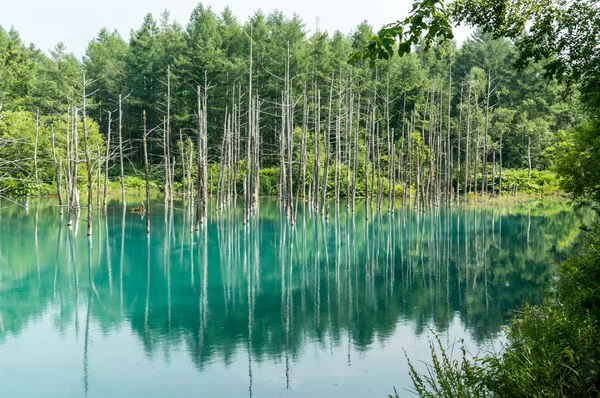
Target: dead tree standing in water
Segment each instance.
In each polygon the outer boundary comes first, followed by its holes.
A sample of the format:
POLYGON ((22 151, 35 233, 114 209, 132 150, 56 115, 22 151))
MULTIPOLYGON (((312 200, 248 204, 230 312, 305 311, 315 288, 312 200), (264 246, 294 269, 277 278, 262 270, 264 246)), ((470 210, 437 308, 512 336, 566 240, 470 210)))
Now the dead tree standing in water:
POLYGON ((108 190, 107 185, 108 185, 109 165, 110 154, 111 136, 111 132, 112 112, 108 110, 108 125, 107 138, 106 147, 105 170, 104 180, 103 195, 103 206, 106 211, 107 208, 107 194, 108 190))
POLYGON ((146 117, 146 113, 144 109, 143 114, 143 139, 144 159, 145 169, 146 191, 146 233, 149 234, 150 232, 150 192, 149 169, 148 157, 147 144, 147 136, 146 117))
POLYGON ((326 201, 328 178, 328 172, 330 152, 330 141, 331 119, 332 98, 333 92, 334 74, 332 73, 330 90, 329 99, 327 129, 325 140, 324 170, 323 181, 321 208, 321 215, 324 215, 327 207, 326 201))
POLYGON ((56 154, 55 141, 54 125, 51 123, 51 134, 52 152, 55 174, 55 179, 57 187, 57 194, 59 209, 59 215, 63 216, 63 205, 61 187, 62 183, 61 179, 62 169, 61 171, 62 166, 57 162, 56 154))
POLYGON ((122 129, 122 103, 123 99, 121 94, 119 94, 118 108, 119 118, 119 124, 118 128, 119 134, 119 157, 120 161, 121 183, 121 190, 122 202, 123 208, 126 208, 125 188, 124 164, 123 148, 122 129))
POLYGON ((92 200, 93 188, 91 163, 90 156, 90 151, 88 137, 88 132, 86 110, 86 83, 85 74, 83 75, 82 96, 83 103, 82 108, 82 117, 84 133, 84 140, 87 174, 87 179, 88 201, 87 206, 88 210, 87 231, 87 235, 90 236, 92 235, 92 207, 93 209, 92 200))

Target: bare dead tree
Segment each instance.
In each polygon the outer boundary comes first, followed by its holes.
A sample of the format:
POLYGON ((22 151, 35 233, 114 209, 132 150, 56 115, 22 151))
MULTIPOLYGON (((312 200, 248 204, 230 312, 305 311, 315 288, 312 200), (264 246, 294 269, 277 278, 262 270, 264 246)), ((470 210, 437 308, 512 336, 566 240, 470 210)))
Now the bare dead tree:
POLYGON ((121 182, 121 190, 122 204, 123 208, 126 208, 125 185, 124 165, 123 146, 122 123, 122 114, 123 116, 122 107, 122 96, 123 95, 119 94, 118 106, 119 122, 118 130, 119 140, 119 158, 120 162, 121 182))
POLYGON ((103 194, 103 205, 104 209, 107 209, 107 201, 108 187, 109 165, 110 156, 111 136, 111 132, 112 112, 108 110, 108 122, 107 137, 106 146, 105 169, 104 181, 103 194))
POLYGON ((34 169, 35 183, 39 185, 38 174, 38 162, 37 155, 38 149, 39 133, 40 121, 39 108, 40 107, 36 108, 36 121, 35 132, 34 153, 34 169))
POLYGON ((146 113, 144 109, 143 114, 143 139, 144 159, 145 169, 146 191, 146 233, 149 234, 150 232, 150 207, 151 209, 150 200, 150 191, 149 168, 148 156, 147 143, 147 138, 146 113))
POLYGON ((61 178, 61 171, 62 167, 57 160, 55 142, 54 124, 51 124, 51 135, 52 153, 54 166, 56 187, 57 191, 57 195, 59 208, 59 215, 62 216, 63 214, 63 204, 61 188, 62 183, 61 178))
POLYGON ((87 205, 88 213, 87 218, 87 235, 92 236, 92 225, 93 221, 92 216, 92 211, 93 207, 92 202, 93 187, 92 176, 92 168, 88 135, 89 133, 87 124, 86 105, 86 83, 85 74, 83 75, 82 94, 82 117, 84 133, 84 148, 86 161, 87 175, 88 202, 87 205))

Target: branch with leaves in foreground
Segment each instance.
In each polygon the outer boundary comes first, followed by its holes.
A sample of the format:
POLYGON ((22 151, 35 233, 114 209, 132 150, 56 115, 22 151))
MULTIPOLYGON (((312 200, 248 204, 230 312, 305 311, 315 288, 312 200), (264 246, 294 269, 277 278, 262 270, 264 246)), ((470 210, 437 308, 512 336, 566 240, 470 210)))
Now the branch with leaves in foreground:
POLYGON ((377 59, 389 60, 396 51, 399 56, 410 53, 412 45, 417 45, 421 40, 427 49, 431 47, 436 39, 450 40, 454 37, 450 23, 449 14, 442 0, 426 0, 413 3, 413 7, 408 17, 385 26, 371 39, 366 47, 352 54, 348 63, 354 64, 362 60, 369 60, 369 65, 373 67, 377 59))

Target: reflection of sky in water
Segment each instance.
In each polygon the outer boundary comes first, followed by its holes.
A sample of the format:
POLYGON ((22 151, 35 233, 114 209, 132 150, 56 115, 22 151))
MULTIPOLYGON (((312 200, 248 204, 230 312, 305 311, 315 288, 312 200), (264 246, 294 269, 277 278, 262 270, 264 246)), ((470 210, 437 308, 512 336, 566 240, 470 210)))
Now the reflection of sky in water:
POLYGON ((60 225, 52 206, 32 207, 28 215, 11 206, 0 212, 0 396, 80 397, 86 392, 90 397, 236 396, 301 396, 383 396, 410 385, 403 348, 418 368, 429 357, 428 324, 438 331, 444 345, 463 339, 473 354, 498 344, 501 328, 514 308, 539 299, 555 264, 563 259, 576 239, 583 215, 555 202, 497 210, 481 209, 386 213, 366 223, 361 205, 353 220, 344 210, 332 211, 328 223, 300 214, 295 232, 285 226, 276 203, 266 202, 260 208, 260 219, 243 229, 238 213, 210 220, 206 232, 191 235, 189 221, 181 211, 166 217, 159 207, 153 214, 149 254, 143 219, 114 207, 96 221, 89 260, 83 221, 76 235, 60 225))

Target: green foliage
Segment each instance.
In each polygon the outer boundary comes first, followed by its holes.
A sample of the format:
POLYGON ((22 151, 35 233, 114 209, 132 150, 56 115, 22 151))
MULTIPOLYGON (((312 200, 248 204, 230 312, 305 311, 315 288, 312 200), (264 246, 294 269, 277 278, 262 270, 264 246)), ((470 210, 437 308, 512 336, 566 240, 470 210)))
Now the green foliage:
POLYGON ((596 326, 600 326, 600 221, 594 221, 587 230, 588 234, 586 241, 579 255, 564 263, 561 269, 560 282, 558 285, 558 295, 562 298, 565 305, 569 306, 571 311, 580 311, 589 316, 596 322, 596 326))
POLYGON ((259 181, 260 185, 259 188, 259 192, 264 195, 276 195, 278 191, 279 179, 279 168, 272 167, 270 168, 264 168, 260 170, 259 175, 259 181))
POLYGON ((140 190, 145 189, 146 183, 145 184, 145 179, 135 176, 126 176, 125 179, 125 187, 131 189, 135 189, 140 190))
POLYGON ((503 191, 509 194, 512 190, 512 187, 517 186, 517 191, 521 193, 547 195, 554 194, 560 192, 559 178, 554 172, 546 170, 532 170, 530 179, 528 176, 528 170, 524 169, 503 169, 503 191), (511 191, 509 191, 509 187, 511 187, 511 191))
MULTIPOLYGON (((37 142, 37 182, 36 178, 35 169, 36 114, 19 109, 15 111, 0 111, 0 186, 0 191, 13 196, 45 196, 51 193, 50 187, 55 180, 55 168, 52 160, 51 131, 54 130, 57 161, 66 159, 65 120, 61 117, 40 117, 37 142)), ((98 125, 90 120, 88 124, 89 134, 89 143, 91 148, 99 148, 103 152, 103 139, 98 130, 98 125)), ((79 145, 83 149, 83 134, 79 134, 79 145)), ((81 175, 85 173, 85 165, 80 165, 81 175)), ((78 127, 82 132, 83 128, 81 120, 78 120, 78 127)))
MULTIPOLYGON (((129 164, 142 170, 141 115, 146 111, 150 162, 154 166, 163 160, 161 129, 167 100, 166 74, 170 72, 171 131, 173 156, 181 155, 175 142, 180 131, 184 141, 197 145, 197 85, 209 87, 208 148, 210 190, 216 191, 226 109, 240 112, 235 124, 242 137, 243 153, 249 84, 250 48, 252 44, 252 90, 264 101, 260 114, 261 167, 268 169, 279 167, 280 108, 282 80, 289 59, 290 92, 294 106, 294 187, 299 176, 298 164, 304 93, 307 97, 307 184, 313 181, 314 171, 315 131, 319 131, 322 163, 327 122, 333 128, 337 117, 348 122, 349 98, 354 98, 353 126, 340 123, 344 163, 348 132, 358 129, 357 195, 364 196, 364 165, 365 145, 370 129, 367 121, 374 106, 381 133, 384 186, 388 193, 386 131, 394 131, 398 151, 408 155, 407 125, 412 124, 412 180, 416 181, 416 150, 424 161, 424 174, 429 173, 429 160, 441 156, 431 147, 430 135, 450 131, 454 165, 474 162, 474 149, 466 160, 465 145, 467 109, 471 111, 471 149, 487 141, 487 163, 491 164, 492 152, 501 157, 504 169, 522 169, 528 167, 528 143, 530 138, 532 169, 552 170, 563 152, 557 132, 566 131, 583 120, 577 99, 564 100, 562 84, 542 79, 545 63, 534 63, 517 72, 513 67, 521 49, 509 40, 498 39, 481 28, 459 48, 447 38, 452 37, 448 20, 456 13, 454 6, 445 7, 442 0, 415 2, 408 18, 382 29, 375 38, 368 22, 361 23, 352 34, 319 31, 309 35, 302 21, 297 16, 287 17, 279 11, 268 14, 258 12, 241 24, 227 8, 221 14, 202 4, 195 7, 185 27, 171 20, 168 11, 156 18, 148 13, 128 38, 103 28, 89 44, 81 62, 60 43, 48 55, 25 46, 14 29, 0 33, 0 102, 6 111, 23 113, 12 116, 11 125, 19 121, 30 140, 35 108, 39 106, 43 121, 39 156, 43 161, 41 180, 51 184, 54 174, 47 145, 50 123, 54 122, 58 141, 57 154, 65 160, 64 142, 67 118, 55 112, 80 107, 81 77, 84 71, 89 82, 88 117, 104 136, 108 133, 110 110, 113 151, 119 123, 116 102, 120 95, 125 98, 121 123, 126 150, 126 175, 142 175, 129 164), (369 69, 367 63, 356 62, 351 67, 344 62, 353 50, 376 65, 376 70, 369 69), (487 79, 492 79, 491 105, 487 135, 485 119, 487 79), (388 78, 390 118, 386 123, 384 96, 373 104, 373 93, 386 93, 388 78), (430 120, 432 97, 439 105, 439 115, 430 120), (379 62, 390 57, 390 51, 406 55, 379 62), (329 88, 334 92, 329 103, 329 88), (458 156, 458 142, 463 145, 458 156), (315 123, 320 114, 321 126, 315 123)), ((31 145, 15 145, 5 158, 14 160, 17 153, 23 155, 24 170, 10 170, 12 178, 31 180, 31 145)), ((544 194, 555 191, 552 181, 527 181, 514 177, 521 191, 544 194)), ((273 194, 277 179, 268 172, 260 193, 273 194)), ((160 185, 165 173, 158 167, 151 167, 151 179, 160 185)), ((111 161, 111 178, 121 176, 111 161)), ((175 172, 176 182, 184 180, 178 167, 175 172)), ((334 167, 330 167, 329 185, 333 184, 334 167)), ((341 165, 342 179, 347 175, 346 164, 341 165)), ((336 145, 333 131, 330 139, 332 151, 336 145)), ((237 182, 240 191, 242 170, 237 182)), ((342 196, 348 188, 341 184, 342 196)), ((479 151, 479 166, 484 155, 479 151)))
POLYGON ((576 128, 566 131, 558 147, 557 162, 556 168, 561 177, 561 184, 567 191, 572 193, 577 199, 591 199, 600 204, 600 154, 600 123, 597 118, 591 121, 583 124, 576 128))
POLYGON ((24 197, 49 196, 55 193, 56 189, 53 185, 45 183, 38 183, 26 181, 20 181, 13 178, 8 178, 0 181, 0 194, 12 197, 24 197))
POLYGON ((520 55, 516 61, 517 65, 524 66, 532 62, 545 61, 544 68, 546 76, 555 77, 570 84, 578 85, 585 98, 595 106, 600 105, 600 98, 597 89, 600 78, 600 71, 597 66, 600 61, 600 55, 597 50, 597 44, 600 39, 600 10, 595 1, 589 0, 564 1, 546 0, 539 1, 517 0, 458 0, 451 3, 449 13, 453 19, 461 23, 477 26, 499 37, 515 38, 520 55))
MULTIPOLYGON (((483 370, 466 350, 463 341, 460 341, 460 352, 459 359, 454 359, 453 346, 452 350, 446 349, 442 344, 437 334, 433 333, 434 339, 430 341, 431 364, 426 364, 427 374, 422 374, 418 372, 406 354, 411 379, 413 383, 414 393, 421 397, 431 398, 486 397, 490 396, 490 392, 485 384, 485 377, 483 370)), ((399 398, 397 391, 389 398, 399 398)))
POLYGON ((500 355, 486 358, 484 367, 487 373, 486 382, 495 395, 505 397, 513 396, 528 397, 581 397, 594 396, 598 379, 597 363, 600 358, 597 342, 600 337, 597 322, 579 312, 573 312, 566 310, 563 304, 549 302, 538 307, 526 307, 522 315, 514 321, 509 329, 508 339, 509 343, 500 355))
POLYGON ((371 67, 375 66, 375 61, 379 59, 388 60, 397 52, 400 57, 411 52, 411 47, 423 41, 425 48, 430 48, 436 39, 450 40, 454 37, 451 29, 447 12, 442 1, 438 0, 418 0, 413 3, 413 7, 408 17, 403 20, 387 25, 368 41, 367 46, 352 54, 349 63, 354 64, 361 60, 368 59, 371 67))
POLYGON ((500 356, 493 356, 487 360, 490 387, 501 396, 545 396, 578 397, 597 396, 600 385, 600 370, 598 366, 600 359, 600 295, 600 222, 596 219, 588 229, 588 235, 578 255, 571 258, 562 264, 556 286, 556 294, 540 307, 527 307, 521 316, 514 320, 509 330, 508 338, 509 344, 500 356))
POLYGON ((483 358, 466 358, 464 348, 462 352, 462 362, 450 360, 448 355, 437 339, 441 354, 441 360, 432 344, 432 365, 427 366, 427 374, 421 375, 410 363, 410 371, 416 393, 423 397, 436 396, 458 397, 477 396, 520 397, 594 397, 598 395, 600 384, 600 344, 600 242, 600 221, 595 220, 588 230, 588 234, 579 254, 564 262, 561 266, 554 293, 541 306, 528 306, 508 326, 507 341, 502 351, 483 358), (472 391, 465 395, 465 387, 473 387, 472 391))

